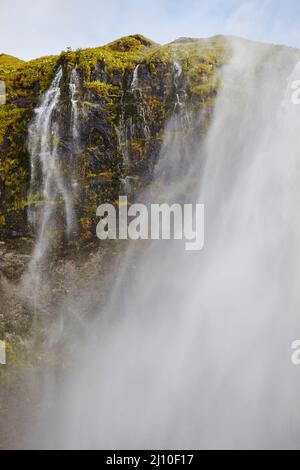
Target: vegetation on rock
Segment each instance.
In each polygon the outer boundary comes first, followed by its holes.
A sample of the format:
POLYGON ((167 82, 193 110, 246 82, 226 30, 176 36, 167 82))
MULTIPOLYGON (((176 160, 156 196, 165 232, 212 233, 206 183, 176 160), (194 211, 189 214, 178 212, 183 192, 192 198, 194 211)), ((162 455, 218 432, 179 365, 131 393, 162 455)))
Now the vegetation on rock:
MULTIPOLYGON (((177 41, 162 47, 139 34, 119 39, 103 47, 62 52, 60 56, 45 57, 28 62, 24 62, 4 55, 0 56, 0 80, 5 81, 7 92, 7 105, 0 105, 0 233, 7 238, 13 234, 25 235, 30 232, 26 219, 28 185, 30 175, 27 145, 27 133, 34 109, 49 86, 59 65, 64 68, 64 83, 62 87, 65 96, 68 92, 67 82, 72 69, 76 66, 80 77, 81 126, 83 130, 83 142, 80 165, 80 182, 87 199, 79 218, 93 220, 95 207, 102 201, 114 201, 122 179, 127 177, 140 178, 141 187, 156 161, 159 150, 162 131, 176 104, 176 92, 174 82, 174 59, 181 64, 183 77, 181 81, 194 112, 198 112, 200 107, 211 106, 217 87, 215 72, 225 59, 226 53, 222 39, 177 41), (133 91, 131 87, 135 68, 139 63, 139 90, 133 91), (105 172, 116 175, 99 189, 98 182, 102 181, 105 172)), ((94 232, 89 228, 83 236, 88 239, 94 232)))

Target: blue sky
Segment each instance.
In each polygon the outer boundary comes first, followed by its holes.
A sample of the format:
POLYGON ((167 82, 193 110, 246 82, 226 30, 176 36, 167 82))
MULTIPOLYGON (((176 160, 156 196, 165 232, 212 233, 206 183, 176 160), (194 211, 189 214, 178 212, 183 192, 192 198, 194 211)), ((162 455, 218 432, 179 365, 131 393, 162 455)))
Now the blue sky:
POLYGON ((25 59, 29 59, 50 54, 56 54, 67 47, 77 48, 98 46, 128 34, 140 33, 160 43, 167 43, 181 36, 198 37, 205 37, 217 34, 234 34, 257 40, 300 47, 300 0, 125 0, 0 0, 0 51, 25 59))

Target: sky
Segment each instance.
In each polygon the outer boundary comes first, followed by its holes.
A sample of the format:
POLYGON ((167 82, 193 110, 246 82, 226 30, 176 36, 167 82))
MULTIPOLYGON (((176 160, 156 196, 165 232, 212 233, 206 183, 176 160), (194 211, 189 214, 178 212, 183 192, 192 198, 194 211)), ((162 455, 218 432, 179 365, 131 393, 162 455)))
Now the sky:
POLYGON ((27 60, 46 55, 57 54, 69 47, 76 48, 93 47, 105 44, 126 35, 139 33, 159 43, 164 44, 183 36, 202 38, 218 34, 233 34, 260 41, 288 45, 300 48, 300 0, 147 0, 0 0, 0 51, 27 60))

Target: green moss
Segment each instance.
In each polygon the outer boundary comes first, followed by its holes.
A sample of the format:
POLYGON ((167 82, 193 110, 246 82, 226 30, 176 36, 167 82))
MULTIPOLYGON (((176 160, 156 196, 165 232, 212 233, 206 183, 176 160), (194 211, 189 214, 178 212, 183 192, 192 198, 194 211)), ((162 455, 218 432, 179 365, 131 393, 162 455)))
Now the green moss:
POLYGON ((57 64, 57 57, 53 56, 49 57, 46 57, 28 62, 24 63, 20 66, 12 73, 8 75, 4 75, 0 73, 0 79, 4 80, 6 84, 7 98, 7 102, 9 103, 20 98, 32 97, 36 93, 34 87, 37 86, 37 93, 39 97, 47 90, 52 80, 57 64))
POLYGON ((12 224, 12 220, 19 220, 19 216, 25 218, 25 209, 27 205, 26 196, 29 178, 29 159, 27 149, 27 138, 28 126, 33 114, 33 110, 37 104, 40 97, 49 87, 57 67, 58 58, 54 56, 42 58, 27 62, 1 55, 0 60, 0 80, 4 80, 6 87, 6 105, 0 105, 0 212, 2 223, 0 228, 10 228, 7 224, 12 224))
POLYGON ((100 81, 95 81, 93 82, 87 82, 85 83, 85 87, 93 92, 97 96, 102 98, 104 97, 113 96, 116 89, 117 88, 113 86, 100 81))
POLYGON ((113 51, 126 52, 135 50, 139 50, 144 47, 150 47, 155 45, 155 43, 151 40, 139 34, 128 36, 127 36, 108 44, 109 45, 105 46, 113 51))
POLYGON ((21 66, 21 65, 25 63, 21 60, 6 54, 0 54, 0 73, 4 74, 6 73, 7 74, 12 72, 21 66))

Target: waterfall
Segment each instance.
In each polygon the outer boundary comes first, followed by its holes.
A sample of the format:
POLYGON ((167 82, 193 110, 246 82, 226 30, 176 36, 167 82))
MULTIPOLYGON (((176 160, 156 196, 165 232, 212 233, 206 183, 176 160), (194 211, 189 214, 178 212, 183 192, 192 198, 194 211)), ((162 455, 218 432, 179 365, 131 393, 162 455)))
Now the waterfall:
POLYGON ((139 79, 138 74, 140 66, 140 64, 138 64, 135 68, 133 73, 133 77, 131 85, 131 91, 134 91, 139 89, 139 79))
MULTIPOLYGON (((134 95, 138 101, 138 106, 137 112, 142 124, 142 128, 143 136, 145 139, 149 139, 151 135, 151 132, 148 125, 146 118, 146 113, 145 108, 139 86, 139 72, 141 64, 138 64, 135 68, 133 73, 133 77, 131 85, 131 91, 134 95)), ((132 134, 134 133, 133 131, 132 134)))
MULTIPOLYGON (((29 202, 33 203, 34 193, 38 184, 39 172, 40 165, 42 165, 43 175, 45 175, 50 144, 50 132, 52 135, 53 129, 50 130, 52 123, 51 121, 53 112, 56 108, 60 95, 60 82, 62 78, 62 70, 60 67, 49 89, 43 98, 39 107, 35 111, 35 118, 29 129, 29 145, 28 145, 31 161, 31 178, 29 202)), ((32 204, 29 207, 29 220, 33 225, 36 221, 36 206, 32 204)))
POLYGON ((181 108, 183 105, 183 104, 180 100, 179 94, 177 92, 176 95, 176 101, 174 109, 176 112, 176 110, 181 108))
POLYGON ((187 101, 187 89, 186 91, 187 82, 183 75, 183 71, 182 67, 180 63, 174 60, 173 65, 173 80, 174 84, 176 101, 174 107, 174 113, 180 121, 183 128, 187 131, 192 125, 192 119, 190 111, 186 105, 187 101))
POLYGON ((78 190, 77 171, 77 158, 80 152, 80 140, 79 117, 79 109, 78 105, 79 91, 80 82, 77 67, 76 65, 71 72, 69 87, 70 91, 71 107, 70 132, 72 154, 71 163, 74 170, 75 167, 75 171, 73 171, 73 175, 72 186, 74 190, 78 190))
POLYGON ((182 66, 176 61, 173 62, 174 72, 174 82, 177 83, 177 82, 180 78, 182 75, 182 66))
POLYGON ((146 112, 147 112, 145 103, 142 95, 142 91, 139 87, 139 76, 138 76, 141 64, 138 64, 134 69, 132 81, 129 90, 128 90, 134 102, 136 108, 135 119, 131 116, 125 118, 124 111, 123 109, 120 115, 119 125, 115 127, 118 141, 118 146, 122 149, 123 159, 123 177, 121 180, 122 186, 126 194, 131 194, 131 187, 130 180, 132 177, 127 173, 131 171, 130 150, 130 142, 134 139, 143 139, 148 140, 151 136, 151 132, 147 120, 146 112))
POLYGON ((152 242, 138 261, 130 256, 113 290, 107 310, 99 312, 86 337, 74 338, 74 368, 47 402, 54 404, 38 431, 35 442, 50 448, 85 449, 150 449, 297 448, 299 444, 299 373, 290 363, 290 343, 299 335, 300 273, 300 165, 299 108, 285 98, 291 94, 281 71, 292 69, 292 60, 284 61, 280 54, 261 53, 259 46, 236 47, 232 60, 222 71, 223 84, 214 107, 214 118, 204 142, 199 138, 180 148, 176 139, 169 141, 161 155, 160 168, 169 167, 174 154, 187 153, 174 161, 174 174, 162 179, 160 200, 197 201, 205 204, 206 243, 203 252, 185 253, 179 242, 152 242), (184 193, 178 183, 180 177, 188 183, 184 193), (189 168, 179 166, 189 156, 189 168))
POLYGON ((139 112, 139 116, 140 116, 143 123, 143 133, 144 137, 146 140, 150 138, 151 136, 151 132, 147 122, 145 110, 145 108, 144 106, 140 106, 139 112))
MULTIPOLYGON (((124 177, 121 182, 125 192, 129 189, 125 183, 126 178, 130 167, 129 148, 129 142, 135 133, 135 126, 132 117, 125 119, 124 115, 124 111, 121 111, 119 126, 116 126, 116 132, 118 141, 118 145, 122 150, 123 157, 124 177)), ((135 68, 133 72, 133 76, 130 87, 130 91, 135 99, 140 100, 140 94, 135 92, 139 91, 138 84, 138 72, 140 67, 139 63, 135 68)))
POLYGON ((76 66, 71 73, 69 86, 70 90, 71 100, 71 118, 70 122, 72 139, 73 147, 76 153, 79 143, 79 117, 78 100, 79 82, 79 78, 76 66))
POLYGON ((72 71, 69 84, 71 107, 70 128, 71 150, 70 148, 71 158, 67 161, 60 146, 62 138, 60 115, 61 84, 63 73, 61 66, 57 71, 49 90, 43 96, 39 105, 35 111, 35 116, 29 128, 29 141, 28 146, 30 154, 31 170, 31 180, 29 196, 29 209, 28 213, 29 221, 37 231, 37 238, 29 269, 29 277, 39 279, 39 265, 45 261, 49 252, 57 238, 58 224, 63 223, 63 230, 68 238, 76 228, 76 221, 72 187, 77 186, 76 179, 70 184, 70 174, 73 178, 75 157, 79 150, 79 114, 77 101, 78 87, 78 77, 76 68, 72 71), (64 220, 58 215, 58 209, 63 204, 64 220))

